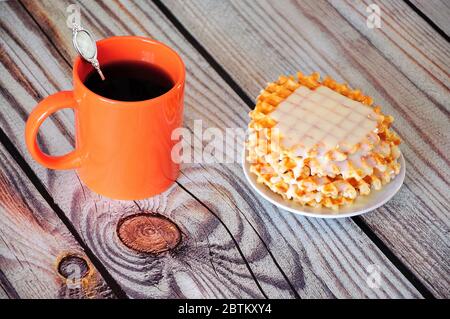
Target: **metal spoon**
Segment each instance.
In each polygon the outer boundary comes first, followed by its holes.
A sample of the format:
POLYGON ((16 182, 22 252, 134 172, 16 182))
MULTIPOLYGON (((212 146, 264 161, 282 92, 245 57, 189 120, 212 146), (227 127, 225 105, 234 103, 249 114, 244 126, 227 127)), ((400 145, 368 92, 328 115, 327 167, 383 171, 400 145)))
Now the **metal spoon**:
POLYGON ((74 23, 72 28, 73 32, 72 40, 75 49, 82 58, 92 64, 92 66, 96 69, 102 80, 106 80, 100 68, 99 63, 97 59, 97 48, 96 43, 93 38, 90 32, 83 28, 78 24, 74 23))

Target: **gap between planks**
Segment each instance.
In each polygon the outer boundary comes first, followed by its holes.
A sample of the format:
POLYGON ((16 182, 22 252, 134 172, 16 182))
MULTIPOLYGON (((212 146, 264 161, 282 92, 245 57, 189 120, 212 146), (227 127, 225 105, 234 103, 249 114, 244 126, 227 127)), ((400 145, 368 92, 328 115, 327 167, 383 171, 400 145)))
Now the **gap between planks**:
POLYGON ((61 209, 55 202, 42 183, 25 160, 17 149, 6 135, 2 128, 0 128, 0 142, 5 148, 22 170, 39 193, 62 222, 65 225, 76 241, 81 247, 94 266, 98 271, 117 298, 123 299, 127 299, 127 296, 120 286, 109 273, 104 266, 92 251, 85 243, 76 230, 74 226, 61 209))
MULTIPOLYGON (((82 239, 69 219, 65 215, 61 208, 55 203, 51 195, 46 190, 44 186, 28 164, 4 132, 0 128, 0 141, 12 156, 39 192, 74 236, 80 245, 86 251, 86 255, 92 260, 94 265, 99 271, 118 298, 128 298, 126 294, 119 285, 109 273, 100 261, 83 241, 82 239)), ((239 252, 247 268, 263 296, 268 298, 251 268, 249 263, 246 259, 239 247, 236 240, 227 227, 227 229, 239 252)), ((31 13, 30 13, 20 0, 20 4, 47 39, 49 43, 53 43, 47 34, 31 13)), ((300 298, 297 292, 293 287, 292 283, 288 280, 286 275, 279 266, 278 268, 292 290, 292 294, 297 298, 300 298)), ((71 67, 70 63, 65 57, 59 49, 59 48, 54 45, 52 45, 69 67, 71 67)), ((212 214, 218 218, 223 225, 224 225, 223 221, 209 209, 208 209, 212 214)), ((197 198, 194 199, 203 206, 207 207, 197 198)), ((278 264, 274 259, 274 263, 278 265, 278 264)), ((274 257, 269 253, 273 260, 274 257)), ((264 246, 267 248, 264 242, 264 246)))
POLYGON ((415 5, 409 0, 404 0, 405 3, 415 12, 424 20, 438 33, 448 42, 450 42, 449 34, 448 36, 445 31, 438 26, 431 18, 427 16, 425 12, 422 11, 415 5))
MULTIPOLYGON (((38 191, 72 234, 81 247, 85 250, 86 254, 103 277, 117 298, 126 299, 128 297, 116 280, 111 275, 106 268, 85 243, 70 220, 66 216, 62 210, 55 202, 52 197, 47 191, 42 183, 14 145, 0 127, 0 141, 17 163, 38 191)), ((199 203, 214 215, 226 229, 235 245, 255 283, 263 296, 268 299, 267 295, 264 291, 260 284, 232 233, 218 215, 214 212, 198 198, 188 191, 184 186, 177 182, 177 184, 199 203)), ((251 225, 257 235, 283 277, 286 281, 293 294, 295 299, 300 299, 300 296, 294 286, 290 281, 288 277, 278 263, 261 236, 256 231, 253 225, 251 225)), ((71 64, 45 31, 32 14, 23 3, 22 0, 18 0, 21 6, 55 49, 70 68, 71 64)), ((251 103, 251 98, 241 89, 241 93, 240 98, 247 99, 246 103, 251 103)), ((236 87, 233 90, 241 88, 235 82, 236 87)), ((135 201, 137 207, 141 210, 139 206, 135 201)), ((229 79, 232 80, 230 75, 229 79)))
MULTIPOLYGON (((158 8, 178 30, 186 39, 205 59, 213 68, 217 73, 233 90, 243 101, 250 109, 253 109, 254 103, 250 97, 244 90, 220 64, 208 51, 187 29, 176 17, 169 8, 164 5, 160 0, 152 0, 153 2, 158 8)), ((426 298, 435 298, 431 292, 419 279, 392 251, 359 216, 351 217, 353 221, 361 230, 390 261, 415 288, 426 298)))

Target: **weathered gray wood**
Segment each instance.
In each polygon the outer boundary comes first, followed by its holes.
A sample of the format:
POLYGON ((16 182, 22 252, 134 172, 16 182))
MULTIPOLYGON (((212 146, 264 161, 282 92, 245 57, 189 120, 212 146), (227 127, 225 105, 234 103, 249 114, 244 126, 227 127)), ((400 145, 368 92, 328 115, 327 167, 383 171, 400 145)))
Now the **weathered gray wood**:
POLYGON ((114 296, 110 289, 66 227, 37 191, 11 156, 0 144, 0 287, 0 298, 110 298, 114 296), (66 255, 73 255, 84 259, 90 270, 86 277, 71 264, 70 278, 76 281, 69 281, 58 272, 59 260, 66 255))
MULTIPOLYGON (((411 82, 413 90, 419 90, 437 107, 442 108, 447 116, 449 111, 448 101, 450 84, 449 80, 450 44, 435 32, 426 22, 401 0, 384 1, 380 4, 381 16, 381 29, 369 29, 366 24, 367 15, 366 8, 373 2, 369 0, 360 1, 354 0, 341 1, 337 0, 329 0, 333 7, 389 61, 411 82)), ((378 61, 374 60, 373 64, 378 65, 378 61)))
MULTIPOLYGON (((272 286, 289 291, 284 279, 277 279, 278 268, 267 264, 267 259, 276 260, 298 294, 303 297, 317 297, 336 296, 340 297, 359 296, 379 297, 384 296, 412 296, 417 294, 412 288, 370 241, 355 226, 352 221, 315 221, 284 214, 259 198, 249 189, 244 179, 240 165, 213 165, 197 164, 184 167, 179 183, 203 201, 208 208, 218 216, 234 236, 263 290, 270 297, 282 297, 285 292, 271 293, 272 286), (367 284, 368 273, 365 268, 372 264, 380 264, 385 284, 378 289, 372 289, 367 284)), ((188 83, 186 95, 186 125, 192 129, 194 119, 202 119, 204 127, 217 127, 223 130, 227 127, 245 127, 247 108, 198 54, 166 21, 154 6, 142 1, 136 2, 109 2, 104 3, 82 2, 83 22, 98 35, 133 34, 152 36, 167 43, 182 54, 188 70, 188 83)), ((64 5, 45 2, 26 2, 26 6, 47 33, 56 39, 61 52, 70 52, 70 37, 58 27, 64 20, 64 5)))
POLYGON ((0 268, 0 293, 1 299, 18 299, 20 298, 17 292, 2 270, 0 268))
MULTIPOLYGON (((24 9, 16 2, 0 3, 1 41, 2 53, 0 57, 1 86, 0 104, 4 106, 1 110, 0 125, 30 164, 56 202, 65 213, 88 246, 130 297, 139 298, 176 298, 184 297, 213 298, 237 298, 262 298, 266 294, 271 297, 277 296, 288 297, 292 296, 289 286, 274 265, 270 256, 257 256, 256 260, 247 260, 238 247, 248 242, 261 246, 258 238, 248 224, 238 231, 229 232, 221 220, 180 187, 176 185, 163 194, 140 202, 107 200, 91 192, 81 184, 74 171, 52 171, 42 168, 33 161, 26 150, 23 139, 24 124, 28 114, 41 98, 59 90, 70 88, 71 69, 69 65, 46 38, 24 9), (142 212, 159 213, 175 222, 182 231, 182 242, 175 249, 157 256, 133 251, 121 243, 116 232, 117 223, 125 217, 142 212)), ((67 152, 73 146, 73 118, 69 112, 63 111, 44 124, 41 130, 40 144, 46 152, 53 154, 67 152)), ((49 12, 53 11, 52 19, 58 20, 58 14, 64 19, 60 31, 70 35, 70 30, 65 29, 65 9, 68 3, 51 2, 49 12)))
POLYGON ((381 29, 365 30, 364 9, 342 1, 332 2, 335 7, 323 1, 255 1, 251 2, 233 1, 191 1, 187 2, 163 1, 167 6, 206 49, 231 75, 234 80, 253 98, 257 96, 261 87, 281 74, 292 74, 299 70, 306 73, 317 71, 360 88, 373 97, 385 112, 395 117, 394 128, 403 138, 402 150, 407 162, 407 175, 405 183, 398 195, 386 205, 374 212, 363 217, 373 230, 434 295, 440 297, 450 297, 449 284, 449 187, 449 149, 448 85, 449 45, 436 40, 439 36, 414 13, 404 13, 411 8, 400 3, 383 3, 385 23, 381 29), (402 13, 392 11, 401 7, 402 13), (403 46, 394 45, 396 41, 401 42, 403 46), (394 17, 400 20, 394 24, 394 17))
POLYGON ((0 299, 10 299, 10 298, 5 289, 1 286, 0 287, 0 299))
POLYGON ((410 0, 411 3, 416 7, 437 25, 441 29, 448 35, 450 35, 450 5, 449 1, 445 0, 410 0))

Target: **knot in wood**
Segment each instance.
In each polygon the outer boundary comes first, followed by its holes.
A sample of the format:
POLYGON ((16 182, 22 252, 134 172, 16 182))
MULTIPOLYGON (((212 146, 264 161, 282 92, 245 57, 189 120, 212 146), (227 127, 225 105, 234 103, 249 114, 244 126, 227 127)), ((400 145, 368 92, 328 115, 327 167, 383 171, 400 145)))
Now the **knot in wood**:
POLYGON ((119 222, 117 231, 119 238, 125 246, 139 252, 153 254, 159 254, 163 252, 168 251, 176 247, 181 240, 181 233, 177 225, 167 218, 157 214, 145 213, 141 213, 125 217, 119 222))
POLYGON ((77 255, 67 255, 62 258, 59 262, 58 267, 58 271, 64 278, 74 280, 78 280, 86 277, 90 270, 88 263, 85 259, 77 255))

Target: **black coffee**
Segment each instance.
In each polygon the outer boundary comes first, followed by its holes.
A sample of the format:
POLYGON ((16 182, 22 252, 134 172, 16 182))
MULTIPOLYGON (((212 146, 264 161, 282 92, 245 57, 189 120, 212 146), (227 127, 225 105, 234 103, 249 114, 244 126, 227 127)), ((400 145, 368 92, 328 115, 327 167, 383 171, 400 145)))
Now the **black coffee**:
POLYGON ((89 74, 84 82, 87 88, 97 94, 110 99, 121 101, 140 101, 155 98, 167 92, 172 88, 174 84, 170 76, 163 70, 157 66, 149 63, 136 61, 126 61, 108 64, 100 67, 106 79, 102 81, 99 75, 95 70, 89 74))

